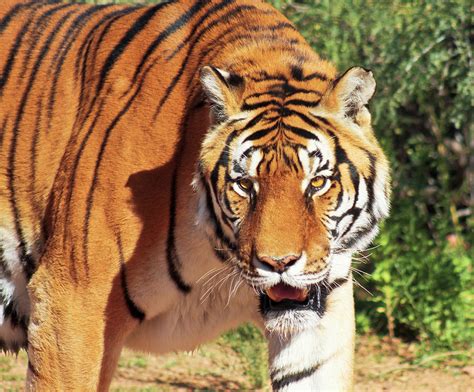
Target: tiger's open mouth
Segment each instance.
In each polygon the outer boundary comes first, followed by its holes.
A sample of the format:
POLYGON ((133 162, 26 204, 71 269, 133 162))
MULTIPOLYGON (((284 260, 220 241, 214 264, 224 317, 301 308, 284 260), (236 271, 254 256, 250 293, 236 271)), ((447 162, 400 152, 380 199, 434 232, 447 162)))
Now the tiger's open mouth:
POLYGON ((323 308, 325 304, 325 298, 327 294, 324 285, 316 284, 302 289, 291 286, 284 283, 280 283, 266 290, 265 293, 261 294, 261 306, 263 313, 274 311, 299 310, 313 310, 319 313, 323 308))
POLYGON ((308 297, 309 290, 307 288, 301 289, 290 286, 284 283, 280 283, 266 290, 266 294, 270 299, 274 303, 279 303, 285 301, 292 301, 298 303, 302 303, 306 301, 308 297))

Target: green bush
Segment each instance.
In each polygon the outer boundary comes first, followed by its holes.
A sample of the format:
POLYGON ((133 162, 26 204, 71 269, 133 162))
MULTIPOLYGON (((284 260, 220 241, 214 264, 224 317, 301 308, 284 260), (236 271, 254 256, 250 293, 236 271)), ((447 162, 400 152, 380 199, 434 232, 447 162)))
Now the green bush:
POLYGON ((391 217, 386 222, 373 250, 370 263, 357 267, 373 273, 367 282, 362 282, 374 295, 358 292, 359 325, 408 337, 417 338, 432 348, 449 348, 467 345, 472 338, 473 280, 472 270, 474 230, 473 208, 474 182, 473 126, 469 116, 473 101, 474 72, 472 54, 469 40, 470 6, 468 1, 362 1, 332 0, 282 1, 274 0, 275 4, 292 20, 318 53, 336 63, 341 71, 353 65, 361 65, 373 70, 378 83, 376 96, 371 104, 375 130, 392 162, 394 188, 391 217))
POLYGON ((246 370, 246 374, 251 380, 254 388, 261 388, 268 379, 267 358, 267 350, 265 340, 260 331, 250 324, 244 324, 238 328, 228 332, 221 337, 224 343, 246 359, 247 363, 246 370))

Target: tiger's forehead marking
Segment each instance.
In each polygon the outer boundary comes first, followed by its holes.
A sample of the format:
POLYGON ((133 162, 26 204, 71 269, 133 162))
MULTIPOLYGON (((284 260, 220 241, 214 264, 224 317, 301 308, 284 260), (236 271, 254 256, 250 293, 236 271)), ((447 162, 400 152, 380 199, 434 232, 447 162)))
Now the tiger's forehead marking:
POLYGON ((242 126, 240 134, 234 139, 229 147, 229 174, 232 179, 246 175, 256 177, 262 172, 271 174, 277 171, 291 170, 304 179, 311 178, 321 165, 327 167, 334 165, 334 154, 328 136, 315 127, 308 114, 310 110, 318 105, 332 78, 320 73, 305 71, 298 67, 288 67, 288 75, 274 75, 269 79, 267 74, 260 78, 252 78, 242 100, 241 113, 233 116, 236 127, 242 126))
POLYGON ((306 185, 316 174, 320 175, 331 176, 335 161, 334 153, 329 142, 324 135, 320 134, 318 140, 308 140, 306 145, 280 141, 269 144, 256 145, 251 141, 245 141, 247 135, 243 133, 236 142, 234 149, 231 149, 230 169, 229 174, 232 179, 244 176, 257 177, 261 175, 272 175, 279 172, 291 171, 297 176, 302 178, 306 185), (243 140, 243 143, 238 143, 243 140))
POLYGON ((264 108, 268 111, 278 115, 286 116, 290 113, 292 108, 297 105, 311 106, 315 107, 318 105, 327 86, 312 86, 307 83, 300 83, 296 84, 294 81, 290 82, 286 79, 281 81, 254 85, 252 89, 252 93, 248 93, 243 99, 242 111, 251 110, 264 108))

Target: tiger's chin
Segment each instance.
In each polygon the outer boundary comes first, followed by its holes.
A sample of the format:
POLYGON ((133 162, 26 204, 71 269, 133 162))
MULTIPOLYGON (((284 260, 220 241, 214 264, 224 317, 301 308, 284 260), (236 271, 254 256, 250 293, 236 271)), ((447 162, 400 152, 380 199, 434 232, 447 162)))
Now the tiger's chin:
POLYGON ((272 334, 276 334, 284 337, 318 325, 325 312, 326 298, 329 292, 326 282, 322 282, 303 288, 297 288, 281 283, 271 287, 260 294, 260 308, 265 321, 265 326, 268 332, 272 334))
POLYGON ((318 314, 310 310, 289 310, 285 311, 271 311, 264 315, 265 328, 271 335, 275 335, 283 338, 287 338, 302 331, 314 328, 319 325, 321 318, 318 314))

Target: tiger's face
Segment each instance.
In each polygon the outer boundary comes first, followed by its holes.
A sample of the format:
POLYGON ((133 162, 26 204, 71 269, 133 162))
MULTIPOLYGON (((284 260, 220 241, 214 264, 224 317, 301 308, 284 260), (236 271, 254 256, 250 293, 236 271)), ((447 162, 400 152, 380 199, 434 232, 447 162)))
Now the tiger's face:
POLYGON ((369 113, 365 107, 375 88, 372 74, 360 68, 352 69, 338 79, 311 88, 310 84, 284 77, 270 83, 249 83, 243 78, 215 68, 205 67, 202 73, 202 83, 213 107, 213 128, 208 132, 202 148, 198 175, 204 197, 201 204, 201 215, 205 217, 207 232, 218 254, 224 261, 234 263, 248 283, 261 292, 262 311, 272 329, 281 330, 296 325, 287 321, 295 317, 303 321, 318 319, 324 311, 324 296, 331 284, 350 278, 350 261, 352 252, 364 249, 377 234, 377 222, 388 214, 389 183, 387 162, 371 130, 369 113))

